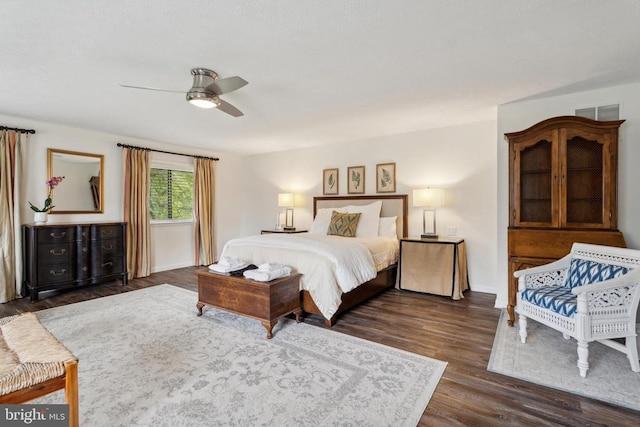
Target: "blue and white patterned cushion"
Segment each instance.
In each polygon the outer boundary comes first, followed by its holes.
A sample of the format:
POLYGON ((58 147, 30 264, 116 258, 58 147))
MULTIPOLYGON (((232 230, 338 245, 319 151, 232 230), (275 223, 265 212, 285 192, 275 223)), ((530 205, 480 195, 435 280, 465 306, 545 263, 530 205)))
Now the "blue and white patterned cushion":
POLYGON ((626 267, 601 263, 589 260, 577 259, 572 260, 564 281, 563 285, 572 288, 584 285, 607 280, 626 274, 628 270, 626 267))
POLYGON ((521 297, 524 300, 541 307, 549 309, 561 315, 568 317, 572 317, 577 312, 577 297, 571 293, 571 289, 567 286, 558 286, 556 287, 546 287, 534 289, 527 289, 522 292, 521 297))

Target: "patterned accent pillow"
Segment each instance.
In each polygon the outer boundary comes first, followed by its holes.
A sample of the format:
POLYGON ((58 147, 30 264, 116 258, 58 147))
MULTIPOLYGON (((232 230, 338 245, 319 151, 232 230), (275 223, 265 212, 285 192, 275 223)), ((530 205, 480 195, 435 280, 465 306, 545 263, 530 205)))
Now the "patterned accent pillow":
POLYGON ((342 213, 335 211, 333 211, 327 234, 328 235, 335 235, 345 237, 355 237, 357 227, 361 213, 342 213))
POLYGON ((589 260, 577 259, 572 260, 563 284, 571 288, 612 279, 623 275, 628 272, 628 268, 621 266, 606 264, 589 260))

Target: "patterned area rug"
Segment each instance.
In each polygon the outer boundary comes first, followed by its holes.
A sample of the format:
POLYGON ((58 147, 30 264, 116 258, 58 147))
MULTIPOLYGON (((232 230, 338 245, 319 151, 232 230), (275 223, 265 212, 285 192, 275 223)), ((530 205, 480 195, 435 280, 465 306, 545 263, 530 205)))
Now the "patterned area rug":
POLYGON ((526 344, 522 344, 519 337, 517 319, 515 327, 508 327, 506 319, 507 313, 503 310, 497 329, 488 369, 490 371, 614 404, 634 409, 640 411, 640 373, 633 372, 626 355, 597 342, 589 344, 589 368, 586 378, 582 378, 577 367, 577 342, 573 339, 565 340, 559 332, 533 321, 528 322, 528 334, 526 344))
MULTIPOLYGON (((205 307, 203 316, 196 317, 197 294, 171 285, 163 285, 36 312, 41 322, 79 358, 80 423, 85 426, 209 426, 218 425, 241 426, 313 426, 346 425, 371 426, 416 426, 445 368, 446 363, 288 319, 281 320, 274 328, 274 339, 266 340, 266 331, 259 321, 205 307)), ((57 392, 33 403, 62 403, 64 399, 62 392, 57 392)))

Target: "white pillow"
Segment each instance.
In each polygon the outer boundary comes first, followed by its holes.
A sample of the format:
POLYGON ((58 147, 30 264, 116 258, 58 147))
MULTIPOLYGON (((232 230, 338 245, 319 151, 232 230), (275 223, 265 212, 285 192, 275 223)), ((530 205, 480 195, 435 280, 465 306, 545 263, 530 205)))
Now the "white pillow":
POLYGON ((356 232, 356 237, 377 237, 378 235, 379 223, 382 201, 378 201, 367 205, 360 206, 350 205, 346 207, 348 213, 361 213, 356 232))
POLYGON ((378 236, 392 238, 397 239, 396 221, 397 215, 392 217, 380 217, 379 222, 378 236))
POLYGON ((326 235, 328 230, 329 226, 331 220, 332 212, 335 211, 342 213, 347 213, 346 208, 322 208, 317 210, 315 218, 310 228, 309 233, 312 234, 317 234, 326 235))

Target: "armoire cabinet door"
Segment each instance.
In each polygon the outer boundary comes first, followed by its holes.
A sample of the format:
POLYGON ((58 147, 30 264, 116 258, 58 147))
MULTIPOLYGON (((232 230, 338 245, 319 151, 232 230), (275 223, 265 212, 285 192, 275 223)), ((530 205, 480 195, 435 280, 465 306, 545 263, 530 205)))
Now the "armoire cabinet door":
POLYGON ((601 228, 608 229, 616 227, 612 206, 615 206, 616 190, 612 183, 616 182, 615 171, 612 167, 611 140, 610 135, 587 132, 580 129, 561 129, 561 156, 564 160, 561 164, 562 185, 561 190, 561 228, 601 228))
POLYGON ((540 134, 520 143, 512 145, 512 166, 513 170, 511 176, 514 181, 511 186, 515 190, 511 193, 514 200, 512 201, 511 224, 515 226, 542 227, 557 227, 559 223, 559 205, 558 162, 557 131, 553 131, 540 134))

